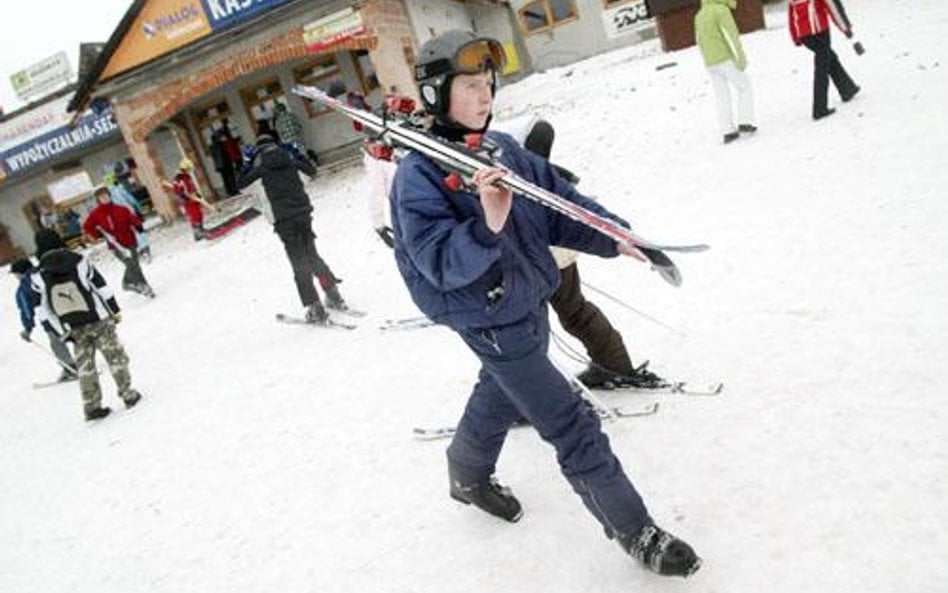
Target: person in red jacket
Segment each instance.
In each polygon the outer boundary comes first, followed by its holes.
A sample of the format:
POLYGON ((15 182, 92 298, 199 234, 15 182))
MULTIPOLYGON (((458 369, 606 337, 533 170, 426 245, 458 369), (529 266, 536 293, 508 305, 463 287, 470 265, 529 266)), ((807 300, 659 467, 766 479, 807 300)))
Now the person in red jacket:
POLYGON ((197 186, 191 172, 193 165, 190 159, 184 158, 181 162, 177 173, 170 187, 175 194, 192 228, 194 241, 200 241, 206 237, 206 232, 203 225, 204 220, 202 207, 199 198, 197 186))
POLYGON ((843 67, 831 46, 829 27, 830 20, 848 37, 852 37, 852 27, 839 0, 790 0, 788 7, 789 27, 793 41, 798 46, 802 44, 814 53, 814 69, 812 115, 814 119, 818 120, 834 113, 835 109, 828 107, 828 87, 831 78, 843 102, 849 102, 860 90, 843 67))
POLYGON ((113 203, 108 188, 101 186, 94 189, 94 196, 97 204, 89 213, 82 226, 84 233, 93 239, 103 238, 111 251, 125 266, 122 284, 123 289, 151 297, 156 295, 145 278, 138 260, 137 243, 135 231, 141 232, 143 228, 142 220, 129 208, 113 203))

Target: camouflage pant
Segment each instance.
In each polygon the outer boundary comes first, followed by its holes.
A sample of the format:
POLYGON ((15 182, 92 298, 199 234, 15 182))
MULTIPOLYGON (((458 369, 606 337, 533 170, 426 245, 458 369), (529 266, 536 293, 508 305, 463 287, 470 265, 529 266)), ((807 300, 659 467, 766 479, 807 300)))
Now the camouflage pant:
POLYGON ((118 389, 118 396, 126 401, 131 395, 131 377, 128 369, 129 359, 116 334, 115 323, 111 320, 104 320, 72 329, 71 333, 75 346, 75 358, 78 370, 80 387, 85 413, 101 406, 101 392, 95 360, 95 355, 97 348, 105 358, 118 389))

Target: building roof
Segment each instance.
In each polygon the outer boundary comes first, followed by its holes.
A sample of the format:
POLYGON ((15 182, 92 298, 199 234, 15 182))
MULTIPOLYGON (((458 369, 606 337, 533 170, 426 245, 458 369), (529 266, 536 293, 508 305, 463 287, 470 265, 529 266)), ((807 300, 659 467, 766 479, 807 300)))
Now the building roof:
POLYGON ((94 86, 99 80, 100 75, 124 37, 148 0, 134 0, 116 28, 86 73, 82 75, 82 64, 80 59, 80 75, 75 94, 67 107, 67 111, 77 111, 84 107, 94 86))

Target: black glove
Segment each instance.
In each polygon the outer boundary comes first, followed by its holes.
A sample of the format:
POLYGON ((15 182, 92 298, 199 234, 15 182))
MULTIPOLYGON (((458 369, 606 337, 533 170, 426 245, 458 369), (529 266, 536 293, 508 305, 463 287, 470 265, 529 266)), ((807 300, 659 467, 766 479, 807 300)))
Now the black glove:
POLYGON ((393 228, 386 226, 375 228, 376 232, 382 241, 390 248, 394 248, 394 239, 393 228))
POLYGON ((20 332, 20 336, 24 341, 29 342, 31 341, 31 336, 32 328, 28 329, 24 329, 20 332))

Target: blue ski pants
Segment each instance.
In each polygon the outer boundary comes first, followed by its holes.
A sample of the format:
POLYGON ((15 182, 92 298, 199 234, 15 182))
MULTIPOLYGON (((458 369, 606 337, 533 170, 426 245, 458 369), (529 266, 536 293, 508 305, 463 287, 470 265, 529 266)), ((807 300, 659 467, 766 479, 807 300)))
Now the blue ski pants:
POLYGON ((546 303, 519 322, 507 326, 484 329, 461 329, 456 331, 483 364, 447 454, 454 476, 464 483, 479 482, 492 476, 508 430, 517 420, 526 419, 546 442, 553 446, 562 472, 586 507, 603 526, 609 538, 635 533, 648 521, 648 513, 642 500, 611 449, 608 437, 602 432, 599 418, 573 389, 548 358, 549 324, 546 303))

